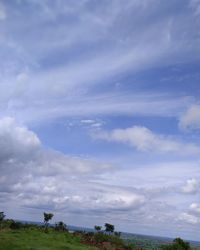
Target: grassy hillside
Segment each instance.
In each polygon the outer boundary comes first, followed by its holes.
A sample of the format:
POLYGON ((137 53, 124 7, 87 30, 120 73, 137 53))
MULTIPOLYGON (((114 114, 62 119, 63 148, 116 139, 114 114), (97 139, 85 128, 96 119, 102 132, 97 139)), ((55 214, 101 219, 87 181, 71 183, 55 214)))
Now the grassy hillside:
POLYGON ((81 243, 80 237, 76 236, 73 236, 69 233, 50 231, 47 233, 42 232, 44 231, 36 230, 27 229, 23 230, 4 230, 0 232, 0 250, 95 250, 98 248, 87 246, 81 243))
MULTIPOLYGON (((108 232, 104 230, 100 231, 101 227, 95 232, 88 232, 84 230, 71 232, 67 229, 66 225, 62 222, 55 223, 54 227, 47 224, 41 225, 27 223, 23 223, 9 219, 5 220, 3 215, 0 224, 0 250, 95 250, 99 249, 104 250, 157 250, 165 249, 170 250, 195 250, 199 249, 198 244, 190 244, 184 241, 180 238, 177 238, 172 241, 169 239, 158 237, 143 236, 128 234, 117 232, 108 232)), ((112 226, 111 224, 107 224, 112 226)))

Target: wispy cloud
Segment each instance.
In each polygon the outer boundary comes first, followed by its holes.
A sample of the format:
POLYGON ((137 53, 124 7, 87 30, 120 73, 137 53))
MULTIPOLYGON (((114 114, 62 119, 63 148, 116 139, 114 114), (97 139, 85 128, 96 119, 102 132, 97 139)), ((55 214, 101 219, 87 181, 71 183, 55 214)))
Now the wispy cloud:
POLYGON ((100 1, 84 0, 75 1, 69 0, 18 0, 14 1, 2 1, 0 6, 0 150, 1 185, 0 202, 12 217, 23 217, 20 208, 30 217, 51 208, 65 220, 67 215, 70 223, 77 221, 92 227, 93 220, 98 223, 105 219, 114 223, 118 221, 123 230, 135 228, 145 233, 156 233, 176 236, 179 224, 181 234, 197 238, 198 219, 196 220, 199 201, 199 143, 192 133, 199 128, 199 71, 200 38, 197 32, 200 28, 199 15, 199 0, 160 1, 156 0, 104 0, 100 1), (87 135, 92 131, 96 140, 87 135), (19 207, 18 212, 12 211, 12 207, 19 207), (130 127, 132 123, 140 125, 130 127), (182 133, 187 129, 191 133, 182 133), (154 224, 155 231, 151 232, 154 224), (175 220, 181 216, 181 220, 175 220))
MULTIPOLYGON (((176 62, 192 60, 198 53, 197 39, 189 35, 194 24, 193 17, 187 4, 179 15, 170 14, 164 8, 176 8, 176 4, 158 4, 154 1, 129 1, 125 4, 121 1, 104 1, 95 5, 92 1, 81 1, 77 3, 58 1, 53 2, 47 1, 41 3, 37 1, 25 2, 22 9, 22 1, 13 6, 20 12, 24 8, 26 10, 20 18, 15 17, 17 12, 13 11, 12 5, 6 6, 16 23, 6 19, 6 29, 2 29, 1 47, 4 52, 2 56, 0 78, 0 83, 3 95, 0 99, 1 113, 4 113, 6 108, 7 116, 22 112, 23 120, 30 112, 36 119, 51 117, 55 118, 68 115, 93 114, 106 114, 114 113, 131 114, 135 112, 144 114, 165 115, 176 113, 182 99, 177 103, 175 98, 166 98, 162 101, 154 96, 151 102, 148 97, 142 101, 143 91, 139 91, 136 95, 130 94, 126 98, 127 88, 126 79, 121 84, 120 94, 125 98, 113 97, 113 91, 106 92, 107 98, 104 103, 98 89, 104 83, 111 86, 117 76, 127 73, 139 72, 160 66, 174 65, 176 62), (23 79, 23 83, 19 82, 19 75, 28 75, 23 79), (138 94, 142 97, 140 101, 134 101, 138 94), (40 37, 40 43, 34 43, 36 37, 40 37), (183 23, 187 23, 184 30, 180 32, 183 23), (190 19, 185 19, 185 12, 189 15, 190 19), (28 28, 26 21, 28 16, 29 20, 28 28), (27 12, 31 6, 31 13, 27 12), (184 36, 183 40, 178 34, 184 36), (154 18, 157 14, 159 18, 154 18), (36 118, 41 113, 40 118, 36 118)), ((185 107, 183 103, 179 112, 185 107)))
POLYGON ((200 129, 200 105, 194 104, 187 109, 185 113, 184 112, 180 118, 179 123, 179 127, 184 130, 196 129, 200 129))
POLYGON ((126 144, 131 146, 135 148, 140 151, 154 151, 160 153, 173 153, 178 154, 176 153, 183 154, 199 154, 200 150, 199 146, 192 144, 180 142, 177 140, 170 138, 170 136, 166 136, 153 133, 152 131, 145 127, 138 126, 134 126, 129 128, 123 129, 115 129, 111 131, 99 131, 98 133, 92 134, 93 137, 97 139, 101 139, 109 141, 113 141, 126 144))
POLYGON ((0 21, 1 21, 5 20, 7 16, 5 8, 3 4, 1 2, 0 4, 0 21))

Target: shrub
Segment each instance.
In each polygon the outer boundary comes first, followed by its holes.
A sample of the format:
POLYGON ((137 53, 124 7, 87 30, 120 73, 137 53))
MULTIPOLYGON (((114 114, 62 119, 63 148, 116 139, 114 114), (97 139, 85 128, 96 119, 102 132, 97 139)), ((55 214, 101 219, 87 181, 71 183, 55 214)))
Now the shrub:
POLYGON ((161 249, 166 250, 191 250, 190 244, 189 243, 184 241, 180 238, 175 238, 177 239, 174 239, 172 244, 167 245, 163 245, 162 244, 161 249))
POLYGON ((55 223, 55 230, 58 231, 68 231, 66 224, 63 224, 65 223, 61 221, 57 223, 55 223))
POLYGON ((19 222, 17 222, 13 220, 10 225, 10 228, 16 230, 14 229, 19 229, 23 228, 23 224, 19 222))

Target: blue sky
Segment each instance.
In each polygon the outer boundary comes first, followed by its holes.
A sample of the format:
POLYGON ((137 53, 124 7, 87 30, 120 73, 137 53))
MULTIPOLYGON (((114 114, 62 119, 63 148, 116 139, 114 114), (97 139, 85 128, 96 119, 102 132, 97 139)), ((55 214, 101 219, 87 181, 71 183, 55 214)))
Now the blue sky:
POLYGON ((62 220, 69 224, 92 227, 96 224, 112 223, 116 225, 117 230, 130 232, 200 240, 198 232, 200 224, 200 92, 199 84, 200 78, 200 0, 174 0, 170 1, 148 0, 104 0, 100 1, 90 0, 73 1, 69 0, 21 0, 5 1, 1 0, 0 5, 0 90, 0 167, 1 171, 0 182, 0 210, 5 211, 7 217, 41 221, 44 210, 55 213, 54 221, 62 220))

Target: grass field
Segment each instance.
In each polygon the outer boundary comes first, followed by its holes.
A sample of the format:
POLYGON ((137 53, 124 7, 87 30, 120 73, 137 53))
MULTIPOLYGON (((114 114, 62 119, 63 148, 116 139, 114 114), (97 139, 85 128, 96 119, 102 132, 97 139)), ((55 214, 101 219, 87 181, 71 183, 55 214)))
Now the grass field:
POLYGON ((48 232, 50 233, 46 233, 43 231, 27 229, 23 230, 9 230, 1 231, 0 234, 0 250, 95 250, 98 248, 91 247, 84 245, 80 242, 80 238, 76 236, 73 236, 69 233, 64 233, 52 231, 48 232))

